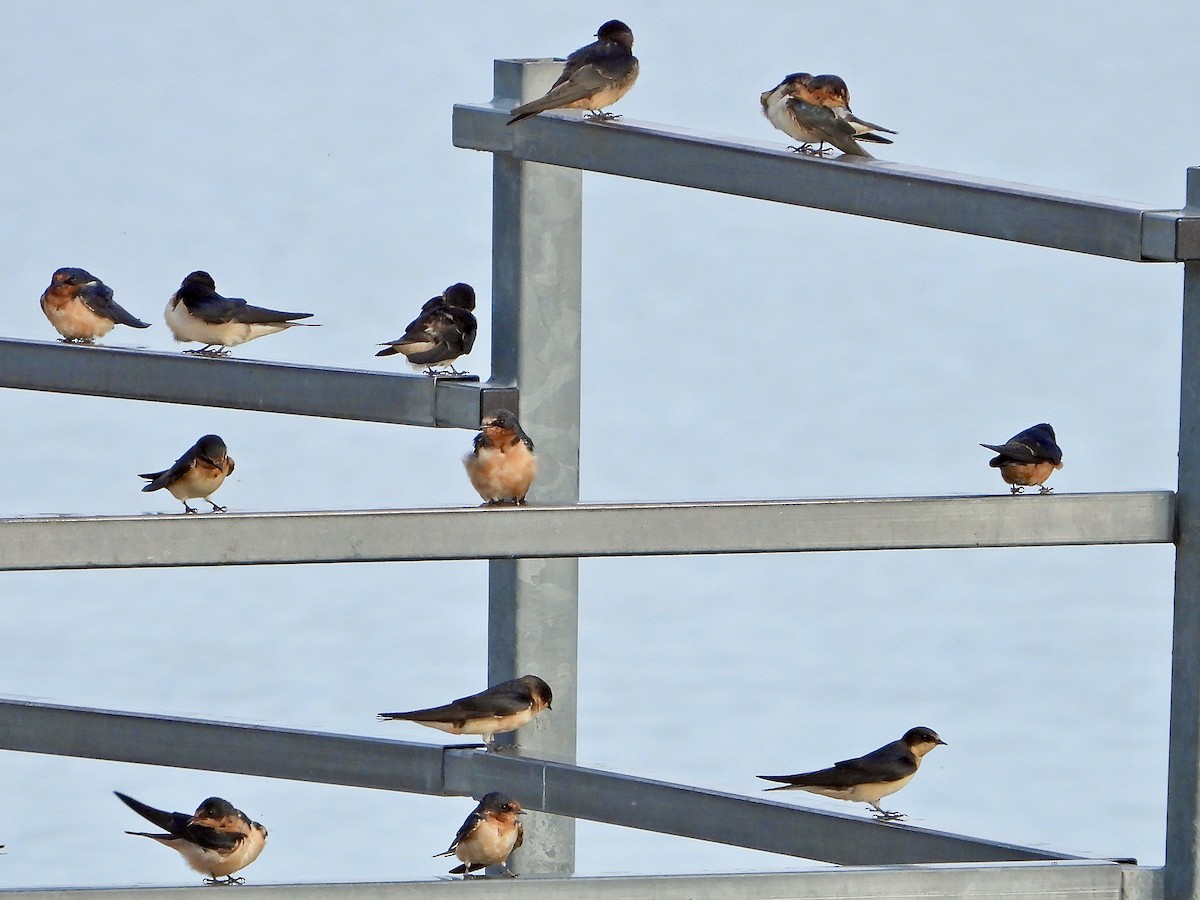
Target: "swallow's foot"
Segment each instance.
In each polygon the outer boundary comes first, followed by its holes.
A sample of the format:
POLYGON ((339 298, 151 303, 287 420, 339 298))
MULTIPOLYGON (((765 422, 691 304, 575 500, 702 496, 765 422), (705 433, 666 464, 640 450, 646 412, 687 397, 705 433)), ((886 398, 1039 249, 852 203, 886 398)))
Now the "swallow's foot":
POLYGON ((506 864, 501 864, 502 869, 503 873, 506 877, 513 878, 518 877, 518 874, 511 871, 506 864))
POLYGON ((1024 492, 1024 487, 1016 485, 1011 485, 1011 493, 1015 495, 1016 494, 1020 494, 1024 492))
POLYGON ((227 349, 216 345, 211 345, 198 349, 191 349, 182 351, 184 354, 212 358, 221 358, 229 356, 231 352, 227 349))
POLYGON ((898 811, 892 811, 877 809, 875 820, 883 822, 889 822, 901 820, 905 818, 905 814, 898 811))
POLYGON ((227 507, 217 505, 212 501, 206 498, 205 498, 212 508, 212 513, 223 513, 227 511, 227 507))
POLYGON ((1042 494, 1052 493, 1054 489, 1046 486, 1042 484, 1039 488, 1039 493, 1042 494))
POLYGON ((197 514, 198 510, 194 508, 189 506, 188 504, 184 503, 184 507, 185 513, 183 514, 197 514))
POLYGON ((244 877, 235 877, 231 875, 224 878, 218 878, 214 877, 204 879, 204 884, 208 886, 231 886, 242 885, 246 882, 244 877))
POLYGON ((91 345, 95 343, 93 338, 71 338, 61 337, 58 341, 67 344, 91 345))
POLYGON ((590 121, 610 122, 621 118, 622 115, 600 110, 593 110, 584 118, 590 121))

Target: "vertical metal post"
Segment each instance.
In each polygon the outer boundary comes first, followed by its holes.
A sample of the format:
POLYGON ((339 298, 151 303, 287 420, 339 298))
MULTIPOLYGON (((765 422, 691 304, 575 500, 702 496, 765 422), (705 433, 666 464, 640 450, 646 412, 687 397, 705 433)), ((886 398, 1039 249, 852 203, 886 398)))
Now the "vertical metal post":
MULTIPOLYGON (((1172 651, 1171 714, 1168 775, 1166 858, 1164 877, 1165 895, 1168 900, 1200 899, 1200 261, 1184 262, 1183 311, 1176 564, 1172 651)), ((1188 169, 1186 212, 1200 215, 1200 168, 1188 169)))
MULTIPOLYGON (((493 223, 492 362, 493 382, 518 385, 520 396, 519 420, 535 444, 540 469, 529 498, 534 503, 573 504, 579 500, 582 176, 578 170, 521 162, 499 151, 493 158, 493 223)), ((578 559, 520 560, 491 560, 489 575, 489 683, 529 674, 542 676, 554 691, 553 710, 513 736, 516 753, 573 763, 577 755, 578 559)), ((512 859, 517 872, 565 874, 574 873, 575 825, 571 819, 533 813, 527 815, 525 845, 512 859)), ((561 71, 561 60, 495 61, 495 103, 511 106, 543 95, 561 71)))

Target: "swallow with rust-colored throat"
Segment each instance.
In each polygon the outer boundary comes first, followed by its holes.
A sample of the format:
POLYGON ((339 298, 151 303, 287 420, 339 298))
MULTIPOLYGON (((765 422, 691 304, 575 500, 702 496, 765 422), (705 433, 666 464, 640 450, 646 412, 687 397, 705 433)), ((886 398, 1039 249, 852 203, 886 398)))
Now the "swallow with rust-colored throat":
POLYGON ((55 270, 50 284, 41 295, 40 304, 45 315, 65 343, 91 343, 107 334, 118 324, 140 329, 149 328, 149 324, 133 316, 113 299, 113 290, 83 268, 65 267, 55 270))
POLYGON ((142 474, 137 476, 151 482, 142 487, 143 492, 153 492, 164 488, 183 504, 185 513, 194 514, 198 511, 187 503, 188 499, 202 498, 211 505, 213 512, 225 512, 227 507, 219 506, 209 498, 223 483, 226 477, 235 470, 234 460, 228 456, 226 444, 219 436, 211 434, 203 436, 167 469, 159 472, 142 474))
POLYGON ((904 818, 902 813, 884 810, 879 805, 879 800, 896 792, 906 786, 916 773, 924 756, 935 747, 946 743, 931 729, 922 726, 909 729, 901 738, 860 757, 836 762, 832 768, 792 775, 759 775, 760 779, 784 783, 781 787, 769 788, 765 790, 802 790, 847 801, 867 803, 875 810, 877 819, 888 821, 904 818))
POLYGON ((465 880, 474 871, 493 865, 500 865, 509 877, 516 877, 507 865, 508 856, 523 844, 523 827, 516 817, 525 814, 518 802, 498 792, 490 792, 483 797, 476 808, 466 819, 458 831, 448 850, 434 857, 454 855, 462 864, 450 870, 450 874, 462 874, 465 880))
POLYGON ((114 792, 119 799, 140 815, 163 830, 163 834, 127 831, 131 835, 148 837, 177 851, 191 869, 207 876, 206 884, 242 884, 245 879, 233 875, 257 859, 266 844, 267 830, 222 798, 211 797, 202 802, 193 815, 156 809, 120 792, 114 792))
POLYGON ((788 75, 774 88, 761 94, 760 101, 763 113, 775 127, 789 136, 801 142, 794 150, 811 155, 823 155, 826 142, 848 156, 872 157, 857 141, 891 144, 891 140, 874 132, 881 131, 896 134, 892 130, 861 120, 849 108, 849 92, 844 80, 835 75, 813 75, 801 72, 788 75))
POLYGON ((523 431, 515 415, 507 410, 498 410, 483 420, 480 432, 474 439, 472 451, 463 457, 463 462, 471 483, 484 501, 489 505, 508 504, 522 505, 537 473, 537 461, 532 440, 523 431))

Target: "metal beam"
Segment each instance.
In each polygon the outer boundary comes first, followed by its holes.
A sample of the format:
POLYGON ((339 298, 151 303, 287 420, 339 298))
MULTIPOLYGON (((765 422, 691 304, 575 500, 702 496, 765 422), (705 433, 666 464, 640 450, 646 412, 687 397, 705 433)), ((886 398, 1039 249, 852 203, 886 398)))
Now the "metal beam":
POLYGON ((0 749, 194 769, 433 795, 479 797, 491 789, 509 792, 528 809, 552 814, 547 821, 579 818, 839 864, 888 864, 1078 859, 1063 854, 797 806, 514 755, 343 735, 7 700, 0 700, 0 749))
POLYGON ((518 403, 516 388, 469 381, 348 369, 316 368, 284 363, 234 359, 219 359, 137 350, 0 338, 0 387, 216 407, 406 425, 477 428, 483 414, 518 403))
MULTIPOLYGON (((61 517, 0 519, 0 570, 76 569, 442 560, 511 559, 868 550, 992 548, 1002 547, 1169 543, 1175 538, 1175 494, 1166 491, 1099 494, 755 501, 695 503, 504 507, 205 515, 154 515, 131 517, 61 517)), ((513 672, 533 663, 517 660, 513 672)))
MULTIPOLYGON (((1186 262, 1184 270, 1179 456, 1178 521, 1172 651, 1171 706, 1168 771, 1165 883, 1167 900, 1200 899, 1200 262, 1186 262)), ((1188 205, 1200 211, 1200 169, 1189 169, 1187 185, 1188 205)))
MULTIPOLYGON (((1151 900, 1122 889, 1123 867, 1103 860, 1043 864, 941 865, 839 869, 789 873, 750 873, 706 875, 491 879, 485 889, 490 900, 623 900, 652 897, 656 900, 854 900, 893 900, 898 897, 955 900, 1011 900, 1015 897, 1091 900, 1151 900)), ((400 900, 465 896, 478 897, 480 886, 460 880, 434 880, 418 882, 357 884, 257 884, 243 890, 259 900, 400 900)), ((6 900, 102 900, 128 896, 144 900, 212 900, 212 891, 203 887, 171 887, 167 888, 69 889, 0 892, 6 900)))
MULTIPOLYGON (((576 504, 579 497, 582 251, 582 175, 576 171, 526 162, 498 153, 493 157, 493 377, 499 382, 520 386, 520 420, 536 446, 540 468, 529 499, 539 503, 576 504)), ((489 566, 488 675, 491 684, 532 672, 553 673, 555 718, 544 729, 520 731, 502 739, 539 757, 575 762, 577 738, 578 598, 578 559, 496 559, 489 566)), ((519 873, 570 874, 574 871, 575 837, 573 821, 533 815, 526 820, 527 844, 513 856, 513 869, 519 873)), ((496 61, 494 79, 496 103, 509 107, 544 94, 561 71, 561 63, 550 61, 517 63, 496 61)))
POLYGON ((454 146, 503 154, 515 159, 604 173, 1060 249, 1134 261, 1173 260, 1200 256, 1194 237, 1200 221, 1193 216, 1176 239, 1177 224, 1185 212, 924 168, 876 159, 843 158, 829 159, 798 155, 775 144, 746 141, 624 119, 615 124, 593 123, 567 112, 543 114, 507 127, 508 103, 455 105, 453 119, 454 146), (1155 213, 1144 236, 1143 216, 1155 213))

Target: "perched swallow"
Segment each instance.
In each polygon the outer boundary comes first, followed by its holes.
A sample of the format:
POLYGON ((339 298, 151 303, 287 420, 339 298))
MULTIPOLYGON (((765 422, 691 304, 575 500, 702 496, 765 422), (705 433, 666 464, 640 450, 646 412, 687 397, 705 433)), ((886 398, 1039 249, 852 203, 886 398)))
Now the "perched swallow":
POLYGON ((431 299, 425 303, 418 317, 409 323, 402 338, 384 344, 384 349, 375 354, 380 357, 403 354, 413 368, 431 375, 446 374, 435 370, 435 366, 445 366, 450 375, 461 375, 452 365, 455 360, 471 351, 476 337, 477 323, 472 311, 477 306, 474 288, 464 282, 449 286, 440 296, 431 299))
POLYGON ((63 342, 89 343, 108 334, 117 323, 138 329, 150 327, 149 323, 139 320, 114 301, 112 290, 101 281, 82 268, 66 267, 57 269, 53 274, 51 283, 42 294, 40 301, 43 312, 60 335, 63 342))
POLYGON ((284 312, 249 305, 244 299, 224 297, 216 292, 214 279, 206 271, 195 271, 185 277, 180 287, 169 299, 165 311, 166 322, 177 342, 196 342, 206 345, 198 350, 186 350, 185 353, 213 356, 227 355, 228 351, 220 348, 230 347, 298 325, 317 327, 311 323, 303 323, 292 320, 307 318, 313 314, 284 312))
POLYGON ((765 780, 785 783, 783 787, 769 788, 765 790, 802 790, 839 799, 869 804, 877 812, 876 819, 887 820, 902 818, 902 813, 882 810, 879 800, 900 790, 913 778, 926 754, 935 747, 946 743, 930 728, 916 727, 909 730, 899 739, 858 758, 836 762, 834 767, 817 771, 784 776, 756 776, 765 780))
POLYGON ((824 144, 828 143, 846 155, 872 157, 858 144, 858 140, 889 144, 890 140, 873 132, 878 131, 896 132, 871 124, 854 116, 849 107, 849 93, 844 81, 839 76, 823 75, 813 76, 807 73, 792 73, 774 88, 759 95, 763 113, 776 128, 802 143, 793 150, 821 156, 824 144), (814 144, 819 145, 817 150, 811 149, 814 144))
POLYGON ((250 819, 226 800, 216 797, 207 798, 197 809, 194 815, 158 810, 119 792, 115 795, 134 811, 166 832, 162 834, 129 831, 125 833, 150 838, 179 852, 189 867, 206 876, 206 884, 242 884, 245 878, 234 878, 233 874, 254 862, 263 850, 267 836, 267 828, 250 819))
POLYGON ((483 420, 480 433, 475 437, 472 451, 463 457, 463 461, 472 484, 487 504, 524 504, 526 495, 536 475, 537 465, 533 442, 523 431, 515 415, 507 410, 498 410, 483 420))
POLYGON ((523 827, 516 817, 525 814, 518 802, 498 792, 490 792, 483 797, 476 808, 465 820, 447 851, 434 855, 438 857, 453 855, 464 864, 450 870, 450 874, 462 874, 465 880, 471 872, 492 865, 501 865, 506 875, 516 877, 506 864, 511 853, 523 844, 523 827))
POLYGON ((138 475, 150 482, 142 488, 143 492, 151 492, 164 488, 184 505, 185 513, 197 513, 196 509, 188 505, 187 499, 202 498, 212 506, 213 512, 224 512, 227 508, 216 504, 209 498, 222 484, 226 477, 234 471, 235 463, 227 454, 226 444, 219 436, 210 434, 202 437, 166 470, 138 475))
POLYGON ((1044 483, 1053 471, 1062 468, 1062 452, 1057 444, 1054 429, 1047 423, 1040 423, 1012 437, 1003 445, 980 445, 999 454, 989 462, 989 466, 999 468, 1004 481, 1010 485, 1012 494, 1022 493, 1025 486, 1039 486, 1040 493, 1053 492, 1044 483))
POLYGON ((513 108, 509 125, 551 109, 587 109, 593 119, 611 119, 620 117, 601 110, 622 98, 633 86, 638 76, 639 62, 632 53, 633 37, 631 29, 620 20, 611 20, 600 26, 596 34, 598 40, 569 54, 558 80, 542 98, 513 108))
POLYGON ((527 724, 544 709, 550 709, 553 697, 550 686, 538 676, 527 675, 493 686, 479 693, 464 697, 442 706, 405 712, 378 713, 378 719, 410 721, 456 735, 467 734, 483 736, 488 749, 494 748, 494 734, 510 732, 527 724))

